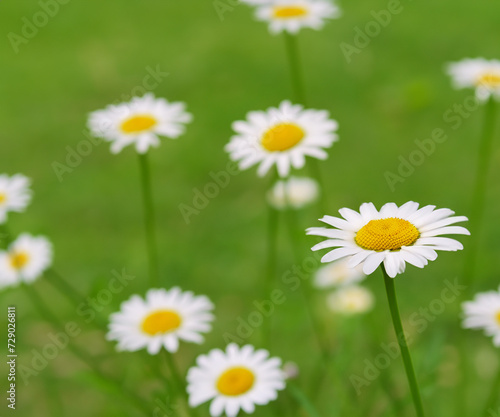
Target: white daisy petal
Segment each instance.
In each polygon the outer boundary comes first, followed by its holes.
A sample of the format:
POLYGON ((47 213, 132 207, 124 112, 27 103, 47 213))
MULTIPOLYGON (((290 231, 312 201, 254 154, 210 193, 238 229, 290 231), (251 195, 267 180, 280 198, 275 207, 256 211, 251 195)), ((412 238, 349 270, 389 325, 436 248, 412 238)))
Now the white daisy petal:
POLYGON ((30 203, 32 195, 30 188, 31 181, 23 175, 19 174, 14 175, 11 177, 5 174, 0 174, 0 224, 4 223, 7 219, 7 214, 10 212, 23 212, 30 203))
POLYGON ((493 337, 493 342, 495 346, 500 346, 500 287, 498 291, 492 291, 476 294, 474 300, 462 304, 462 308, 464 313, 463 327, 473 329, 481 329, 484 331, 485 335, 493 337))

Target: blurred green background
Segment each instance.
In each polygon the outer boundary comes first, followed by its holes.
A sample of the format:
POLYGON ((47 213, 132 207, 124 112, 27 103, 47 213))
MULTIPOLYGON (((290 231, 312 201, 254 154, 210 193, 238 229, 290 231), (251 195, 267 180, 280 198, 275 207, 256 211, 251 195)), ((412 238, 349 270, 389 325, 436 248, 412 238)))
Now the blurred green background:
MULTIPOLYGON (((92 297, 108 285, 113 270, 127 272, 137 277, 101 311, 103 320, 133 293, 144 294, 148 287, 137 158, 131 147, 114 157, 106 143, 95 146, 60 182, 53 169, 54 162, 65 164, 68 151, 86 139, 85 128, 88 113, 107 104, 129 99, 153 67, 168 73, 153 91, 157 96, 186 102, 195 119, 179 141, 166 140, 150 155, 157 209, 162 278, 166 288, 175 285, 209 296, 217 305, 215 327, 202 347, 183 344, 177 358, 183 370, 192 364, 196 355, 224 345, 223 333, 235 331, 238 316, 245 318, 254 310, 253 301, 262 299, 261 285, 266 259, 265 228, 267 214, 264 196, 270 180, 257 178, 254 169, 239 174, 187 225, 178 204, 192 205, 195 189, 203 190, 213 172, 225 171, 228 158, 222 149, 231 135, 231 121, 242 119, 249 110, 265 109, 293 97, 282 36, 270 36, 264 23, 254 21, 250 7, 223 0, 229 7, 220 19, 211 1, 69 1, 15 53, 9 33, 21 34, 23 25, 43 9, 37 1, 9 2, 0 2, 1 51, 0 172, 25 174, 33 179, 35 198, 26 215, 11 214, 9 224, 11 231, 48 235, 55 245, 55 268, 83 294, 92 297)), ((374 20, 372 12, 388 8, 386 1, 342 2, 343 17, 327 24, 323 31, 302 30, 299 38, 309 107, 329 110, 340 125, 340 141, 332 147, 328 161, 321 163, 329 214, 370 200, 379 206, 389 200, 400 204, 410 200, 452 208, 459 214, 468 214, 483 109, 469 113, 458 130, 442 118, 446 111, 462 104, 471 92, 453 90, 443 70, 445 63, 467 57, 499 58, 498 4, 489 0, 470 2, 413 0, 400 2, 403 10, 348 63, 340 48, 342 42, 354 45, 355 30, 374 20), (428 138, 436 127, 444 130, 449 137, 407 178, 392 191, 384 177, 388 171, 396 174, 401 160, 417 149, 415 140, 428 138)), ((374 312, 357 318, 334 317, 326 311, 322 293, 314 300, 335 354, 330 380, 317 391, 317 405, 324 416, 413 416, 400 358, 358 397, 348 379, 351 374, 359 375, 393 337, 381 276, 376 272, 366 282, 378 298, 374 312)), ((450 304, 415 340, 412 349, 428 415, 456 416, 457 382, 467 377, 470 415, 477 416, 498 366, 498 352, 481 333, 460 331, 458 302, 450 304), (471 372, 464 377, 457 363, 457 340, 462 333, 469 337, 471 372)), ((86 366, 64 348, 38 375, 18 384, 18 409, 12 414, 22 416, 141 416, 92 375, 86 366)), ((43 278, 34 287, 63 322, 75 321, 84 331, 72 341, 101 361, 103 369, 143 397, 153 416, 183 414, 154 413, 158 405, 150 398, 165 398, 165 386, 143 367, 142 354, 115 353, 111 344, 104 341, 104 330, 97 330, 76 313, 78 306, 67 301, 43 278)), ((318 354, 298 292, 287 292, 287 301, 275 313, 272 354, 298 363, 303 373, 297 383, 307 390, 318 354)), ((462 277, 464 253, 443 253, 423 271, 409 266, 406 275, 398 277, 401 310, 405 319, 440 296, 446 280, 462 277)), ((497 134, 475 285, 467 289, 466 299, 479 290, 495 289, 499 283, 500 183, 500 148, 497 134)), ((40 317, 21 288, 2 292, 2 305, 17 305, 19 363, 29 367, 35 353, 42 351, 54 329, 40 317)), ((284 227, 280 229, 280 271, 290 267, 293 257, 284 227)), ((300 214, 298 229, 318 225, 319 210, 312 208, 300 214)), ((269 416, 275 406, 257 408, 256 416, 269 416)), ((304 257, 315 239, 303 239, 304 257)), ((260 344, 257 330, 247 342, 260 344)), ((285 393, 277 407, 290 406, 285 393)))

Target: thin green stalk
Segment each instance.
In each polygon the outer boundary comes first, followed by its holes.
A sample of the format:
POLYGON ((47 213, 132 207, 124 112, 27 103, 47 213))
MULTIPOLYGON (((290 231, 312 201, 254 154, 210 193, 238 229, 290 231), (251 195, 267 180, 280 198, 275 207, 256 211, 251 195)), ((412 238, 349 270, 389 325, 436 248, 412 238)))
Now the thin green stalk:
POLYGON ((9 232, 8 227, 4 224, 0 224, 0 248, 4 249, 8 249, 7 248, 11 241, 11 236, 9 232))
MULTIPOLYGON (((82 360, 94 373, 104 380, 114 385, 117 388, 117 392, 123 393, 123 398, 138 409, 142 411, 146 416, 149 415, 151 410, 145 405, 146 403, 132 391, 125 388, 121 383, 106 375, 102 372, 99 366, 89 354, 81 349, 76 345, 70 342, 68 345, 68 349, 76 356, 82 360)), ((37 293, 29 284, 24 287, 33 304, 38 310, 40 314, 47 322, 51 323, 54 327, 63 332, 65 331, 64 326, 55 315, 51 312, 37 293)))
POLYGON ((497 374, 496 378, 493 383, 491 392, 487 400, 482 416, 487 417, 494 414, 491 413, 491 412, 500 399, 500 369, 497 373, 497 374))
POLYGON ((413 400, 417 416, 420 417, 424 417, 424 412, 418 384, 413 366, 411 357, 401 320, 395 290, 394 279, 389 277, 384 266, 381 266, 382 269, 389 307, 397 340, 400 347, 403 361, 413 400))
POLYGON ((328 206, 327 195, 324 182, 323 177, 320 166, 318 160, 314 158, 310 158, 308 165, 310 169, 311 174, 318 184, 320 191, 318 202, 318 209, 320 214, 323 215, 328 212, 328 206))
POLYGON ((291 80, 294 96, 295 101, 305 106, 306 104, 305 92, 300 58, 299 51, 297 43, 297 36, 285 32, 285 43, 288 60, 290 71, 291 80))
POLYGON ((307 413, 311 417, 320 417, 320 415, 313 404, 305 394, 295 385, 290 382, 287 382, 287 390, 302 407, 307 413))
POLYGON ((496 106, 494 97, 490 97, 485 106, 484 125, 479 145, 474 190, 473 188, 470 223, 471 236, 464 267, 464 280, 467 285, 473 281, 480 237, 481 226, 483 218, 487 184, 487 179, 490 168, 493 153, 492 149, 495 127, 495 118, 496 106))
POLYGON ((149 263, 150 279, 151 286, 155 287, 159 285, 159 278, 158 255, 156 239, 156 230, 154 209, 148 155, 146 154, 139 154, 138 157, 139 161, 141 182, 144 208, 144 221, 149 263))

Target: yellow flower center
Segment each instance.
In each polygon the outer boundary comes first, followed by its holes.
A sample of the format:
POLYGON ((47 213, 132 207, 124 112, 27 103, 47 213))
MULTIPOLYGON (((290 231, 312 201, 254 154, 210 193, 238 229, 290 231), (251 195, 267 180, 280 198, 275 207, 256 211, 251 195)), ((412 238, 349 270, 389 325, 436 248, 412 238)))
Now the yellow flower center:
POLYGON ((500 325, 500 310, 496 315, 496 319, 499 325, 500 325))
POLYGON ((307 15, 308 11, 305 7, 297 6, 275 6, 273 14, 275 18, 287 19, 299 17, 307 15))
POLYGON ((297 145, 305 136, 305 132, 297 125, 290 123, 283 123, 275 126, 268 130, 264 135, 261 141, 262 146, 269 151, 285 151, 297 145))
POLYGON ((500 74, 498 73, 485 73, 478 79, 477 84, 489 87, 500 87, 500 74))
POLYGON ((416 227, 407 220, 396 218, 385 218, 387 219, 372 220, 360 229, 356 235, 355 240, 358 245, 365 249, 377 251, 394 250, 398 250, 402 247, 414 244, 421 234, 416 227))
POLYGON ((166 333, 174 330, 180 327, 182 320, 178 313, 170 310, 160 310, 150 314, 150 315, 145 318, 142 324, 142 330, 149 335, 153 336, 159 333, 166 333))
POLYGON ((124 133, 137 133, 149 130, 157 124, 157 120, 153 117, 149 115, 136 115, 126 120, 122 123, 121 128, 124 133))
POLYGON ((6 194, 2 193, 0 193, 0 204, 1 204, 5 202, 7 198, 6 194))
POLYGON ((239 396, 249 391, 255 383, 255 376, 253 372, 243 367, 234 367, 224 372, 219 378, 217 382, 217 388, 220 393, 227 396, 239 396))
POLYGON ((16 252, 10 255, 10 261, 11 265, 14 269, 18 269, 18 270, 22 268, 28 263, 29 259, 29 255, 25 252, 16 252))

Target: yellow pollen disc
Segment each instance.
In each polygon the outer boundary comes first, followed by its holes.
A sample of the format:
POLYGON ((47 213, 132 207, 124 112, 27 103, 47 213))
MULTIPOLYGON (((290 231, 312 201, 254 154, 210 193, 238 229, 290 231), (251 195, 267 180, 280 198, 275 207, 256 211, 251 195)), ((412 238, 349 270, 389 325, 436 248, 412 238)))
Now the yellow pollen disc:
POLYGON ((17 252, 19 253, 14 253, 10 255, 10 262, 13 268, 17 269, 21 269, 22 268, 28 263, 29 259, 29 257, 27 253, 23 252, 17 252))
POLYGON ((500 325, 500 310, 496 315, 496 319, 499 325, 500 325))
POLYGON ((305 136, 305 132, 297 125, 289 123, 283 123, 275 126, 268 130, 264 135, 261 141, 262 146, 269 151, 285 151, 297 145, 305 136))
POLYGON ((150 314, 150 315, 145 318, 142 324, 142 330, 146 333, 152 336, 161 333, 166 333, 174 330, 180 327, 182 322, 182 318, 176 312, 169 310, 160 310, 150 314))
POLYGON ((275 18, 280 18, 284 19, 293 18, 299 17, 307 15, 308 12, 306 8, 298 6, 277 6, 273 8, 275 9, 273 14, 275 18))
POLYGON ((360 229, 356 235, 355 240, 358 245, 365 249, 377 251, 392 250, 398 250, 402 247, 414 244, 421 234, 416 227, 407 220, 396 218, 385 218, 387 219, 372 220, 360 229))
POLYGON ((220 393, 227 396, 239 396, 249 391, 255 383, 255 376, 253 372, 243 367, 234 367, 224 372, 219 378, 217 382, 217 388, 220 393))
POLYGON ((7 198, 5 194, 4 193, 0 193, 0 204, 1 204, 5 202, 7 198))
POLYGON ((483 85, 489 87, 500 87, 500 73, 486 73, 479 78, 477 82, 478 85, 483 85))
POLYGON ((149 130, 157 124, 157 120, 153 117, 149 115, 136 115, 126 120, 122 123, 121 128, 124 133, 137 133, 149 130))

